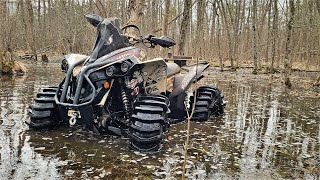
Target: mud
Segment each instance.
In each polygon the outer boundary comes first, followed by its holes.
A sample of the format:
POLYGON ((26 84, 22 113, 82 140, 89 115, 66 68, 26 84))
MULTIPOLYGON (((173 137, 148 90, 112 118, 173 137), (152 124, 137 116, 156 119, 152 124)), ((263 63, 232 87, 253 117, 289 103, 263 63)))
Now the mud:
MULTIPOLYGON (((226 72, 222 74, 217 70, 211 69, 209 78, 204 80, 209 84, 216 84, 224 93, 227 104, 224 117, 214 118, 204 123, 191 123, 191 140, 187 163, 187 177, 191 179, 276 179, 280 178, 291 179, 320 179, 320 133, 319 128, 320 106, 319 91, 309 86, 313 74, 300 73, 293 80, 293 90, 286 90, 281 83, 279 75, 264 75, 254 76, 247 70, 241 70, 236 73, 226 72)), ((127 145, 127 139, 109 136, 100 137, 74 128, 65 127, 53 130, 46 130, 38 131, 30 130, 24 122, 28 119, 27 112, 34 96, 39 88, 49 85, 57 85, 64 75, 59 71, 60 64, 49 64, 45 65, 41 64, 28 66, 29 72, 25 77, 0 77, 0 179, 117 179, 171 179, 180 178, 182 173, 183 153, 183 145, 186 133, 186 122, 171 126, 170 131, 166 135, 165 143, 160 152, 156 154, 145 154, 129 151, 127 145)))

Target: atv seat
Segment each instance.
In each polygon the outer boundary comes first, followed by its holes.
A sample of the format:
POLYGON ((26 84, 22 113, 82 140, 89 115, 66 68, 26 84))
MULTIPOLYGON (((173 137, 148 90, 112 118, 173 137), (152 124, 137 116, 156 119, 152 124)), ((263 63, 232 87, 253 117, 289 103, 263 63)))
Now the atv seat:
POLYGON ((167 63, 169 62, 166 63, 167 67, 167 75, 168 77, 178 73, 182 70, 181 69, 176 63, 167 63))

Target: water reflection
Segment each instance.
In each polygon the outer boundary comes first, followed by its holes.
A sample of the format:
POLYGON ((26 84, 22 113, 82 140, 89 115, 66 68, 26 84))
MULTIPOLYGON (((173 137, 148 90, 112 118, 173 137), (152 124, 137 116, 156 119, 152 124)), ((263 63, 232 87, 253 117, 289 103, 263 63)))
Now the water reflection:
MULTIPOLYGON (((192 123, 192 128, 190 146, 187 163, 187 179, 266 179, 289 178, 320 179, 320 127, 319 123, 320 111, 320 103, 319 98, 309 96, 307 91, 303 94, 293 94, 270 82, 231 73, 223 77, 213 76, 208 83, 218 83, 223 91, 228 102, 225 115, 221 118, 216 118, 204 123, 192 123)), ((30 131, 24 122, 27 118, 27 111, 33 97, 40 87, 57 84, 63 76, 59 71, 59 64, 49 64, 46 68, 39 64, 30 70, 28 76, 22 79, 13 79, 0 77, 0 174, 5 179, 60 179, 65 178, 112 179, 155 178, 164 179, 179 179, 182 173, 183 151, 183 145, 186 134, 186 123, 173 125, 166 137, 164 146, 160 152, 152 155, 128 151, 127 140, 110 136, 98 137, 75 128, 62 128, 51 131, 30 131)))
POLYGON ((57 169, 58 163, 59 165, 58 159, 50 158, 46 158, 35 152, 29 141, 31 137, 25 133, 27 128, 24 122, 27 117, 26 115, 28 102, 30 98, 28 98, 28 93, 33 96, 33 84, 31 87, 25 84, 26 78, 24 77, 19 77, 11 78, 1 77, 0 92, 0 156, 1 154, 0 163, 0 175, 2 179, 28 179, 32 178, 39 179, 55 179, 60 177, 57 169))
MULTIPOLYGON (((258 179, 291 178, 320 179, 319 132, 319 127, 315 122, 319 120, 320 115, 319 111, 320 103, 319 98, 301 97, 294 95, 289 95, 286 90, 269 83, 255 83, 254 80, 243 83, 243 80, 230 85, 230 82, 220 82, 220 87, 225 91, 225 96, 229 102, 227 108, 226 113, 222 119, 213 119, 212 122, 207 122, 199 128, 197 123, 192 124, 193 129, 192 134, 198 134, 192 138, 202 137, 203 132, 207 135, 204 141, 192 143, 192 151, 188 153, 190 162, 188 174, 192 175, 194 171, 198 173, 197 168, 204 168, 203 175, 209 179, 258 179), (198 158, 199 150, 206 159, 198 158), (206 127, 211 127, 211 130, 207 130, 206 127)), ((186 127, 183 125, 173 128, 177 133, 186 127)), ((181 159, 182 152, 174 157, 170 156, 171 159, 181 159)), ((170 176, 180 177, 176 174, 170 171, 170 176)), ((185 136, 181 135, 177 138, 182 138, 185 136)), ((164 163, 169 161, 166 157, 164 163)), ((176 165, 171 165, 172 170, 176 165)), ((160 168, 160 173, 164 170, 160 168)), ((194 176, 189 176, 192 180, 194 176)), ((164 167, 168 166, 168 162, 164 167)))

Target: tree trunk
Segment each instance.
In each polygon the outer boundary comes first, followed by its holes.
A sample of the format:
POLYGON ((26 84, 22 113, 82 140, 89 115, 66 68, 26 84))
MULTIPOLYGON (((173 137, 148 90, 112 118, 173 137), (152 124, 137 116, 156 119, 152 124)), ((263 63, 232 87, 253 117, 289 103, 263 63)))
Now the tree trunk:
POLYGON ((313 19, 314 19, 312 11, 313 11, 313 2, 309 0, 310 1, 307 1, 309 13, 308 14, 309 17, 308 18, 309 21, 308 26, 308 31, 306 39, 307 43, 307 58, 306 69, 309 69, 309 66, 311 59, 312 44, 313 40, 314 37, 310 36, 313 35, 313 27, 312 29, 313 23, 313 19))
POLYGON ((51 6, 52 8, 52 4, 51 0, 48 0, 48 8, 47 9, 48 13, 47 18, 48 26, 47 30, 48 28, 48 32, 50 32, 51 28, 51 12, 52 14, 51 10, 52 12, 51 6))
POLYGON ((319 0, 315 0, 317 8, 318 13, 320 16, 320 1, 319 0))
POLYGON ((292 85, 290 81, 290 73, 291 69, 290 65, 292 49, 292 37, 293 31, 294 17, 295 13, 294 0, 289 0, 289 20, 287 24, 287 37, 285 47, 284 67, 285 68, 284 73, 284 81, 285 85, 289 88, 291 88, 292 85))
POLYGON ((150 5, 152 6, 148 8, 151 9, 151 19, 152 19, 150 23, 151 27, 158 27, 158 17, 157 8, 158 2, 157 0, 153 0, 150 5))
MULTIPOLYGON (((46 17, 47 9, 46 4, 46 0, 43 0, 43 4, 42 2, 43 6, 43 25, 46 25, 46 17)), ((44 30, 45 32, 45 27, 44 30)))
POLYGON ((257 19, 256 17, 257 13, 257 0, 253 0, 253 15, 252 19, 253 23, 252 21, 253 27, 252 25, 253 31, 253 55, 254 67, 253 74, 257 74, 257 69, 258 69, 257 65, 258 63, 257 46, 257 34, 256 27, 257 21, 256 23, 257 19))
POLYGON ((274 67, 276 52, 276 48, 278 33, 277 28, 278 30, 278 5, 277 7, 278 1, 276 0, 274 0, 273 7, 273 14, 272 31, 272 58, 271 63, 270 72, 273 73, 275 72, 274 67))
POLYGON ((7 12, 7 1, 3 1, 5 0, 1 1, 0 2, 0 18, 1 22, 5 22, 3 21, 6 16, 7 12))
POLYGON ((223 71, 223 67, 224 67, 221 54, 221 42, 220 44, 221 40, 221 29, 220 20, 220 16, 218 15, 217 21, 218 33, 217 31, 218 37, 217 35, 218 43, 218 53, 219 57, 220 71, 223 71))
POLYGON ((37 19, 39 28, 38 26, 39 30, 40 29, 40 25, 41 23, 40 19, 41 15, 41 0, 38 0, 37 9, 37 19))
MULTIPOLYGON (((227 16, 224 5, 222 0, 220 0, 220 5, 218 6, 220 9, 221 14, 222 12, 222 17, 224 21, 227 35, 228 42, 229 56, 230 61, 231 65, 231 69, 233 70, 237 69, 234 66, 234 60, 233 53, 232 48, 233 50, 232 41, 231 34, 228 19, 227 21, 227 16)), ((230 21, 232 22, 232 18, 230 21)), ((228 13, 231 14, 231 13, 232 12, 228 13)))
MULTIPOLYGON (((173 22, 173 24, 171 30, 171 34, 172 38, 176 39, 177 29, 178 29, 177 27, 177 23, 175 19, 173 22)), ((178 10, 178 1, 174 1, 173 14, 174 17, 178 17, 178 15, 180 12, 178 10)), ((177 54, 176 51, 176 49, 174 45, 172 48, 172 54, 177 54)))
POLYGON ((181 33, 179 41, 179 47, 178 51, 179 55, 184 55, 184 47, 185 47, 187 31, 189 27, 190 21, 190 11, 192 3, 192 0, 184 0, 184 4, 183 15, 181 23, 180 32, 181 33))
POLYGON ((170 4, 170 0, 165 0, 163 19, 162 35, 165 36, 168 34, 168 22, 169 16, 170 4))
MULTIPOLYGON (((0 28, 3 30, 5 29, 7 10, 7 2, 5 1, 0 1, 0 28)), ((6 46, 5 40, 2 40, 0 45, 0 53, 2 53, 1 50, 4 50, 5 49, 7 45, 6 46)), ((5 31, 2 31, 0 32, 0 36, 4 39, 6 35, 5 36, 5 31)))
POLYGON ((204 20, 205 2, 204 0, 197 0, 197 20, 196 37, 196 41, 195 39, 196 46, 195 51, 196 49, 196 55, 202 57, 203 57, 203 52, 202 54, 204 43, 204 27, 203 29, 204 20))
POLYGON ((0 12, 2 18, 4 14, 5 16, 7 12, 6 13, 7 9, 7 1, 3 0, 1 1, 0 2, 0 9, 1 11, 0 12))
MULTIPOLYGON (((145 0, 130 0, 128 6, 129 17, 128 20, 128 24, 133 24, 141 27, 142 23, 143 10, 144 8, 145 0)), ((128 31, 127 33, 134 37, 135 37, 139 36, 136 31, 132 30, 134 31, 128 31)))
POLYGON ((101 1, 103 0, 96 0, 96 6, 99 12, 100 16, 104 17, 108 16, 107 15, 106 9, 103 2, 101 1))
MULTIPOLYGON (((211 28, 210 43, 210 48, 214 47, 215 43, 215 38, 216 30, 215 32, 216 26, 216 18, 217 14, 216 5, 216 1, 213 1, 212 4, 212 11, 211 28)), ((215 51, 210 51, 213 52, 209 55, 214 56, 215 51)))
POLYGON ((27 44, 28 48, 31 52, 35 53, 34 35, 34 30, 33 26, 34 18, 33 14, 32 1, 30 0, 25 0, 25 10, 26 10, 24 15, 25 19, 25 23, 27 38, 27 44))
POLYGON ((267 9, 268 13, 267 28, 268 28, 267 31, 267 40, 266 44, 265 59, 265 64, 268 70, 267 62, 268 64, 269 54, 269 45, 270 41, 271 25, 271 9, 272 1, 269 1, 267 6, 269 7, 267 9))
POLYGON ((142 24, 142 19, 144 6, 145 0, 130 0, 129 3, 128 7, 129 17, 128 23, 131 24, 139 25, 142 24))
MULTIPOLYGON (((164 3, 164 11, 162 15, 163 15, 162 28, 162 34, 163 36, 167 36, 168 34, 168 22, 169 16, 170 4, 170 0, 165 0, 164 3)), ((161 53, 162 55, 166 55, 168 53, 167 48, 161 48, 161 53)))
MULTIPOLYGON (((239 31, 240 27, 239 27, 240 25, 241 11, 242 0, 236 1, 237 5, 236 6, 235 21, 234 26, 234 35, 233 42, 234 40, 233 46, 234 44, 233 49, 233 57, 236 61, 238 65, 238 59, 239 53, 238 55, 239 39, 239 35, 240 37, 239 31)), ((245 4, 245 1, 244 2, 245 4)), ((244 12, 244 9, 243 10, 244 12)))

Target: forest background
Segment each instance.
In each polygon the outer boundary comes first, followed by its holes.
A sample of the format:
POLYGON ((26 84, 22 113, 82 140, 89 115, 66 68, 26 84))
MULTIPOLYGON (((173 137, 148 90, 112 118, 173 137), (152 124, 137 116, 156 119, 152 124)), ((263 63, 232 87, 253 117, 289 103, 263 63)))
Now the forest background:
POLYGON ((94 43, 96 31, 85 19, 84 14, 97 14, 103 17, 119 17, 124 25, 131 23, 138 25, 144 35, 151 34, 160 36, 165 35, 173 37, 178 45, 170 50, 148 50, 149 56, 165 56, 169 51, 176 55, 191 56, 195 58, 204 59, 217 66, 234 70, 241 67, 253 67, 253 73, 272 73, 280 71, 284 72, 285 81, 289 80, 289 75, 292 70, 318 71, 320 67, 320 0, 314 0, 0 0, 0 51, 5 52, 9 50, 21 54, 34 54, 38 55, 54 53, 61 54, 76 53, 89 54, 94 43))

